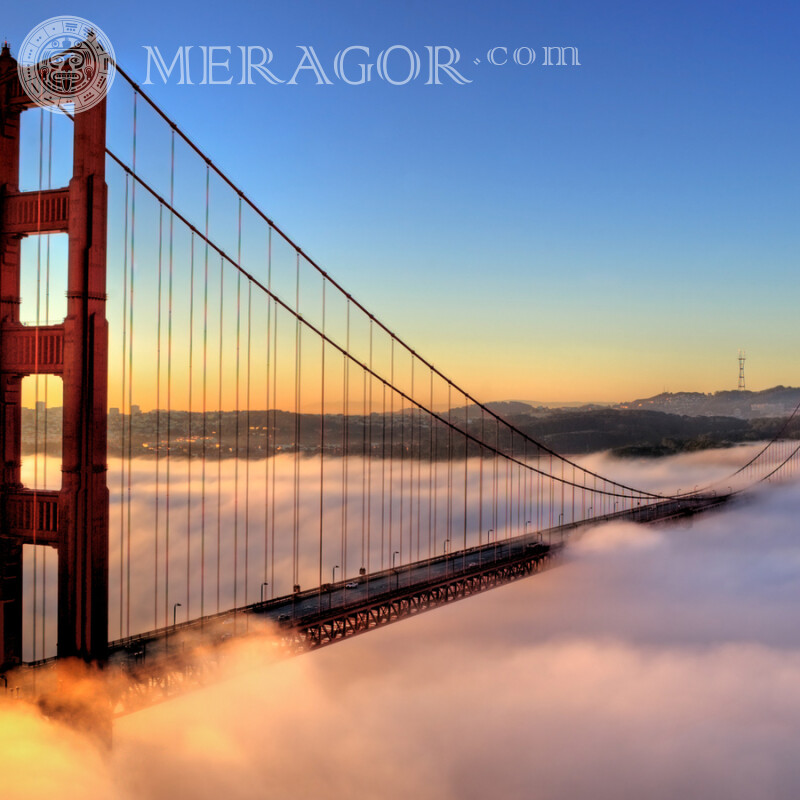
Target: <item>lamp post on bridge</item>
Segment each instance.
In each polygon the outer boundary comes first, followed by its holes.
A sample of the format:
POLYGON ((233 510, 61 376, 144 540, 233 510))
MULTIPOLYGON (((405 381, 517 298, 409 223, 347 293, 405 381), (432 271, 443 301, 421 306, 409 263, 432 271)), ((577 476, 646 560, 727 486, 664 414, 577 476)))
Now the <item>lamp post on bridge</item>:
POLYGON ((392 558, 392 568, 395 573, 396 577, 396 589, 399 589, 399 574, 395 567, 396 560, 396 556, 399 555, 399 551, 393 551, 392 558))
MULTIPOLYGON (((176 616, 177 612, 177 608, 183 605, 180 603, 174 603, 173 606, 173 626, 172 624, 173 634, 177 623, 176 616)), ((170 638, 171 634, 168 628, 165 638, 165 647, 168 653, 170 646, 170 638)))
POLYGON ((330 588, 329 593, 329 609, 333 608, 332 607, 332 602, 333 586, 335 582, 335 574, 336 570, 340 568, 340 565, 334 565, 332 568, 332 576, 330 588))
POLYGON ((261 587, 261 601, 262 605, 265 601, 264 594, 264 588, 268 586, 270 584, 267 582, 262 582, 261 587))

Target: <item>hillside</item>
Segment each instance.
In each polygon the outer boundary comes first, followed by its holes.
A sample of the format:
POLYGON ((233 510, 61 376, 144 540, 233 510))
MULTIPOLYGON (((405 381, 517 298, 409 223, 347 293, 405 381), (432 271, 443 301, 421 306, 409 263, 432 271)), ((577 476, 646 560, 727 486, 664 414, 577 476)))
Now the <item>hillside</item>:
POLYGON ((694 392, 662 393, 650 398, 639 399, 619 404, 616 408, 624 410, 649 410, 667 413, 694 416, 726 416, 747 419, 787 416, 800 404, 800 388, 779 386, 756 392, 746 390, 724 391, 707 394, 694 392))

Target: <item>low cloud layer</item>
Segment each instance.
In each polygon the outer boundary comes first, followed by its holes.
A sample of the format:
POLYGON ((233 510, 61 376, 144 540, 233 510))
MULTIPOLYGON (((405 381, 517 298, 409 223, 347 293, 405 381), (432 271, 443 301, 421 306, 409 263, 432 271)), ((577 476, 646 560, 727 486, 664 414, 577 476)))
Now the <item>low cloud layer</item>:
MULTIPOLYGON (((338 579, 355 577, 362 566, 370 572, 391 567, 397 550, 398 565, 441 553, 446 539, 454 549, 486 542, 490 528, 499 539, 589 515, 601 515, 623 505, 622 501, 560 488, 529 474, 527 487, 517 474, 490 460, 447 463, 396 461, 326 458, 322 472, 319 458, 284 457, 250 462, 229 459, 206 464, 205 481, 201 465, 173 458, 167 485, 165 463, 150 459, 110 460, 110 638, 115 639, 172 623, 174 603, 180 603, 177 620, 195 618, 208 613, 259 601, 265 580, 267 597, 290 594, 294 583, 293 560, 295 529, 297 534, 297 581, 305 590, 326 581, 336 565, 338 579), (342 513, 344 484, 348 487, 347 515, 342 513), (298 503, 295 507, 295 465, 298 469, 298 503)), ((647 490, 669 493, 724 480, 760 448, 756 444, 659 460, 610 458, 607 454, 596 454, 580 459, 590 469, 647 490)), ((55 655, 56 554, 39 547, 35 588, 33 548, 26 548, 25 659, 55 655), (33 647, 34 605, 38 615, 35 653, 33 647)), ((24 481, 33 486, 35 461, 29 461, 24 481)), ((59 474, 60 465, 51 459, 47 475, 59 474)))
MULTIPOLYGON (((620 525, 597 527, 572 544, 561 565, 554 570, 314 653, 260 669, 261 656, 241 647, 236 658, 253 668, 228 681, 117 721, 113 753, 103 758, 81 739, 20 708, 0 711, 0 744, 10 788, 3 798, 36 798, 58 793, 91 798, 323 798, 554 798, 795 797, 800 786, 800 634, 795 621, 800 602, 800 542, 796 539, 800 486, 763 489, 751 502, 695 519, 690 526, 649 528, 620 525)), ((727 454, 654 462, 658 477, 718 473, 727 454)))

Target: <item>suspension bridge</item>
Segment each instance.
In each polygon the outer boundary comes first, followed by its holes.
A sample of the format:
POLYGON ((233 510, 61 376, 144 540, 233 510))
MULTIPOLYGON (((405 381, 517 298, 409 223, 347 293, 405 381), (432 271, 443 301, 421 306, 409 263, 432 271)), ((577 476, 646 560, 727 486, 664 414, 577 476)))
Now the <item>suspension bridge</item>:
POLYGON ((22 90, 8 44, 0 56, 0 451, 0 692, 58 699, 58 664, 77 660, 125 678, 110 700, 115 713, 125 713, 205 681, 225 641, 270 626, 286 654, 312 649, 533 573, 549 566, 568 537, 581 528, 617 519, 649 524, 707 511, 755 485, 793 472, 799 445, 786 436, 794 417, 740 469, 711 486, 676 495, 628 485, 548 448, 471 395, 380 321, 275 224, 117 64, 118 80, 108 98, 76 115, 43 111, 22 90))

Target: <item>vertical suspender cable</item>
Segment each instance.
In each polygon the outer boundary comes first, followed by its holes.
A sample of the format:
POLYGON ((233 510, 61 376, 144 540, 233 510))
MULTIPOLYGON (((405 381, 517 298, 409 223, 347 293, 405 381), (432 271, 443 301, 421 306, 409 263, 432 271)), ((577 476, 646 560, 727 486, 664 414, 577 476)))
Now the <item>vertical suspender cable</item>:
POLYGON ((385 544, 386 522, 386 386, 385 383, 381 385, 382 395, 382 410, 381 414, 382 426, 381 453, 381 560, 380 562, 382 570, 386 568, 386 553, 385 544))
MULTIPOLYGON (((469 440, 467 436, 464 437, 464 486, 463 509, 463 548, 465 551, 467 547, 468 513, 468 475, 469 453, 469 440)), ((465 431, 469 432, 469 404, 466 396, 464 393, 465 421, 465 431)))
MULTIPOLYGON (((522 487, 522 468, 517 464, 514 468, 517 474, 517 535, 519 535, 523 527, 528 527, 522 525, 522 514, 523 516, 522 501, 523 494, 522 487)), ((523 438, 523 445, 525 440, 523 438)))
MULTIPOLYGON (((403 545, 404 539, 403 532, 404 520, 404 479, 405 457, 405 426, 406 422, 405 405, 405 397, 400 394, 400 460, 399 471, 400 475, 399 498, 399 540, 398 547, 400 562, 403 563, 403 545)), ((410 542, 409 544, 409 562, 411 559, 410 542)))
MULTIPOLYGON (((428 557, 429 563, 435 552, 435 529, 433 523, 433 517, 435 502, 436 487, 434 485, 434 466, 436 457, 434 441, 436 420, 431 416, 429 420, 430 429, 429 436, 428 490, 428 557)), ((429 370, 430 396, 429 407, 433 411, 434 390, 433 392, 434 372, 429 370)), ((429 576, 430 574, 430 562, 429 564, 429 576)))
POLYGON ((362 392, 361 415, 361 427, 360 425, 362 448, 361 446, 362 460, 361 515, 361 558, 360 565, 361 569, 365 569, 367 557, 366 552, 366 490, 367 478, 366 467, 367 463, 366 408, 367 382, 367 375, 366 371, 362 370, 362 392))
MULTIPOLYGON (((483 523, 483 493, 484 471, 484 453, 483 444, 485 441, 485 412, 481 408, 481 433, 480 438, 481 444, 479 456, 479 480, 478 503, 478 541, 479 547, 482 543, 483 523)), ((479 550, 479 563, 482 563, 483 549, 479 550)))
MULTIPOLYGON (((302 363, 301 342, 301 323, 298 315, 295 324, 295 403, 294 432, 294 459, 293 490, 294 501, 293 506, 293 549, 294 583, 295 588, 300 585, 299 574, 300 566, 299 562, 300 546, 299 540, 300 526, 300 470, 301 426, 300 422, 301 406, 301 367, 302 363)), ((299 316, 300 306, 300 253, 296 252, 296 286, 295 311, 299 316)))
MULTIPOLYGON (((513 521, 513 510, 512 506, 510 485, 513 480, 512 469, 513 462, 507 457, 509 453, 504 453, 505 476, 504 479, 504 538, 509 538, 513 521)), ((513 459, 513 431, 509 429, 509 449, 513 459)), ((503 427, 504 433, 507 428, 504 423, 503 427)))
POLYGON ((417 518, 416 522, 417 530, 417 560, 421 560, 421 533, 422 519, 421 515, 422 497, 422 478, 423 446, 422 440, 423 430, 423 420, 422 411, 418 408, 417 417, 417 451, 414 457, 417 465, 417 518))
POLYGON ((192 470, 193 448, 193 379, 194 335, 195 255, 195 235, 192 231, 190 239, 190 280, 189 303, 188 364, 188 413, 187 428, 188 448, 186 489, 187 493, 186 559, 186 613, 187 619, 191 618, 190 608, 191 594, 191 554, 192 532, 192 470))
MULTIPOLYGON (((236 301, 236 356, 235 379, 235 443, 233 456, 234 460, 234 539, 233 547, 234 565, 233 592, 233 606, 235 610, 238 606, 238 577, 239 555, 239 454, 240 432, 240 373, 241 355, 240 351, 241 313, 241 272, 237 270, 236 301)), ((240 196, 238 206, 238 223, 237 262, 240 266, 242 262, 241 254, 242 201, 240 196)), ((222 350, 219 357, 222 361, 222 350)), ((245 604, 247 594, 245 589, 245 604)))
POLYGON ((219 313, 218 399, 217 430, 217 529, 216 566, 216 612, 220 612, 221 564, 221 531, 222 479, 223 435, 223 368, 224 360, 223 356, 224 338, 224 259, 220 256, 220 290, 219 313))
MULTIPOLYGON (((274 594, 275 574, 276 524, 276 485, 277 471, 275 465, 276 449, 277 443, 276 439, 277 423, 277 389, 278 373, 277 368, 278 324, 278 307, 275 303, 275 312, 272 318, 273 329, 271 338, 272 344, 272 353, 271 357, 272 371, 271 387, 272 391, 272 423, 271 427, 272 435, 272 457, 273 467, 271 475, 271 492, 272 502, 270 507, 271 521, 270 519, 271 535, 270 574, 270 588, 274 594)), ((271 250, 270 252, 270 281, 271 279, 271 250)))
MULTIPOLYGON (((408 415, 410 428, 409 442, 408 446, 409 458, 409 478, 408 482, 409 510, 408 532, 409 540, 409 562, 414 561, 413 546, 414 531, 413 533, 414 511, 415 506, 414 499, 414 438, 415 410, 413 402, 410 406, 408 415)), ((411 372, 410 397, 414 397, 415 360, 413 356, 411 358, 411 372)), ((416 545, 420 546, 418 540, 416 545)))
MULTIPOLYGON (((266 407, 265 432, 264 444, 265 448, 264 522, 264 572, 262 582, 267 584, 274 593, 274 576, 268 580, 268 570, 270 562, 270 512, 271 508, 270 481, 270 473, 274 466, 270 449, 272 438, 270 403, 271 395, 272 316, 272 298, 268 295, 267 302, 267 323, 265 377, 266 407)), ((272 229, 272 228, 269 228, 267 242, 267 287, 271 290, 272 229)))
MULTIPOLYGON (((432 480, 432 501, 433 505, 432 514, 432 557, 436 557, 438 553, 438 512, 439 490, 439 468, 438 449, 439 445, 438 436, 439 431, 438 420, 431 419, 432 433, 433 473, 432 480)), ((431 374, 431 407, 433 410, 434 400, 434 373, 432 369, 431 374)))
MULTIPOLYGON (((173 314, 173 250, 174 216, 170 211, 169 220, 168 271, 168 302, 167 335, 166 440, 165 511, 165 582, 164 605, 164 627, 168 625, 168 614, 170 598, 170 539, 171 463, 172 383, 172 336, 173 314)), ((174 157, 175 131, 171 130, 170 164, 170 205, 174 206, 174 182, 175 162, 174 157)))
POLYGON ((452 550, 453 540, 453 437, 452 414, 452 384, 448 383, 448 414, 447 465, 447 539, 446 543, 448 551, 452 550))
MULTIPOLYGON (((343 575, 347 576, 348 523, 349 481, 348 459, 349 455, 349 428, 350 424, 349 395, 350 382, 349 373, 349 359, 343 355, 343 409, 342 432, 342 499, 341 532, 341 567, 343 575)), ((346 352, 350 353, 350 302, 347 298, 346 305, 346 352)))
MULTIPOLYGON (((319 609, 321 612, 322 600, 323 566, 324 505, 324 472, 325 450, 325 354, 326 344, 325 339, 321 337, 321 373, 320 396, 320 457, 319 492, 319 525, 318 558, 318 582, 319 590, 318 597, 319 609)), ((327 280, 323 276, 322 283, 322 310, 321 329, 324 337, 326 333, 326 292, 327 280)))
MULTIPOLYGON (((525 526, 525 531, 527 534, 528 522, 528 517, 532 517, 530 505, 530 490, 532 483, 532 472, 528 469, 525 478, 525 485, 524 512, 523 516, 526 523, 525 526)), ((528 440, 527 437, 524 441, 524 462, 527 468, 529 466, 528 457, 528 440)))
MULTIPOLYGON (((130 636, 131 607, 132 543, 132 461, 133 457, 132 440, 133 414, 133 388, 134 358, 133 354, 134 326, 135 249, 136 193, 137 182, 133 180, 131 188, 130 263, 129 322, 128 327, 129 342, 128 347, 128 427, 127 448, 127 554, 126 595, 126 635, 130 636)), ((133 98, 133 137, 132 170, 135 177, 136 174, 137 138, 137 104, 138 92, 134 91, 133 98)))
POLYGON ((388 485, 389 489, 388 510, 388 559, 394 563, 393 536, 394 498, 393 493, 394 485, 393 475, 394 453, 394 408, 395 360, 394 349, 395 341, 392 337, 391 342, 390 375, 390 398, 389 421, 389 468, 388 485))
MULTIPOLYGON (((367 575, 371 575, 371 565, 372 547, 371 538, 372 516, 372 462, 373 440, 373 399, 374 381, 371 373, 369 377, 368 416, 368 462, 367 466, 368 474, 367 497, 367 562, 365 566, 367 575)), ((370 374, 373 370, 373 320, 369 319, 369 362, 370 374)), ((370 586, 368 579, 366 587, 367 598, 369 598, 370 586)))
POLYGON ((123 248, 122 335, 121 377, 120 408, 121 418, 119 506, 120 510, 119 583, 119 637, 124 636, 124 574, 125 552, 124 544, 125 540, 125 477, 126 427, 125 406, 127 379, 127 321, 128 267, 129 177, 126 171, 125 182, 123 248))
POLYGON ((499 522, 498 499, 499 482, 498 469, 499 447, 500 442, 499 437, 499 420, 495 419, 495 449, 493 457, 492 512, 492 524, 495 544, 494 551, 494 559, 496 562, 497 556, 497 534, 499 522))
MULTIPOLYGON (((541 532, 542 528, 543 522, 543 491, 542 484, 541 461, 541 448, 537 446, 536 459, 536 468, 537 472, 536 476, 537 484, 536 495, 537 517, 537 531, 541 532)), ((542 540, 541 533, 539 539, 542 540)))
MULTIPOLYGON (((507 515, 509 522, 509 531, 508 535, 510 535, 514 523, 513 514, 514 499, 513 494, 513 481, 515 465, 513 460, 515 456, 514 445, 514 432, 511 428, 509 431, 510 437, 510 455, 512 460, 507 462, 507 482, 506 486, 507 492, 507 506, 508 508, 507 515), (508 478, 510 472, 511 485, 509 489, 508 478)), ((517 517, 517 523, 520 521, 517 517)))
POLYGON ((162 328, 162 276, 163 266, 162 262, 163 242, 163 205, 159 205, 159 221, 157 271, 157 325, 156 338, 157 342, 156 351, 156 437, 155 446, 156 450, 155 483, 154 555, 154 607, 153 612, 154 628, 158 627, 159 604, 158 600, 159 564, 159 534, 160 512, 160 463, 161 441, 160 433, 161 383, 161 350, 162 328))
POLYGON ((210 169, 207 163, 206 170, 205 211, 204 279, 203 322, 203 364, 202 387, 202 400, 201 479, 201 544, 200 613, 202 619, 205 615, 205 536, 206 522, 205 518, 206 492, 207 420, 207 374, 208 324, 208 291, 209 223, 210 169))
POLYGON ((571 491, 572 499, 571 522, 575 522, 575 466, 573 463, 572 470, 572 482, 571 491))
MULTIPOLYGON (((245 526, 245 570, 244 603, 248 604, 249 594, 248 590, 249 584, 250 514, 250 470, 251 448, 251 407, 252 403, 251 390, 252 362, 252 283, 248 281, 247 317, 246 392, 246 445, 245 450, 246 454, 245 475, 245 512, 244 516, 245 526)), ((249 614, 246 618, 249 625, 249 614)))
MULTIPOLYGON (((409 442, 403 449, 404 455, 407 449, 409 456, 408 463, 408 558, 409 562, 414 561, 414 403, 409 406, 407 417, 411 430, 409 434, 409 442)), ((411 356, 411 397, 414 397, 414 356, 411 356)))

